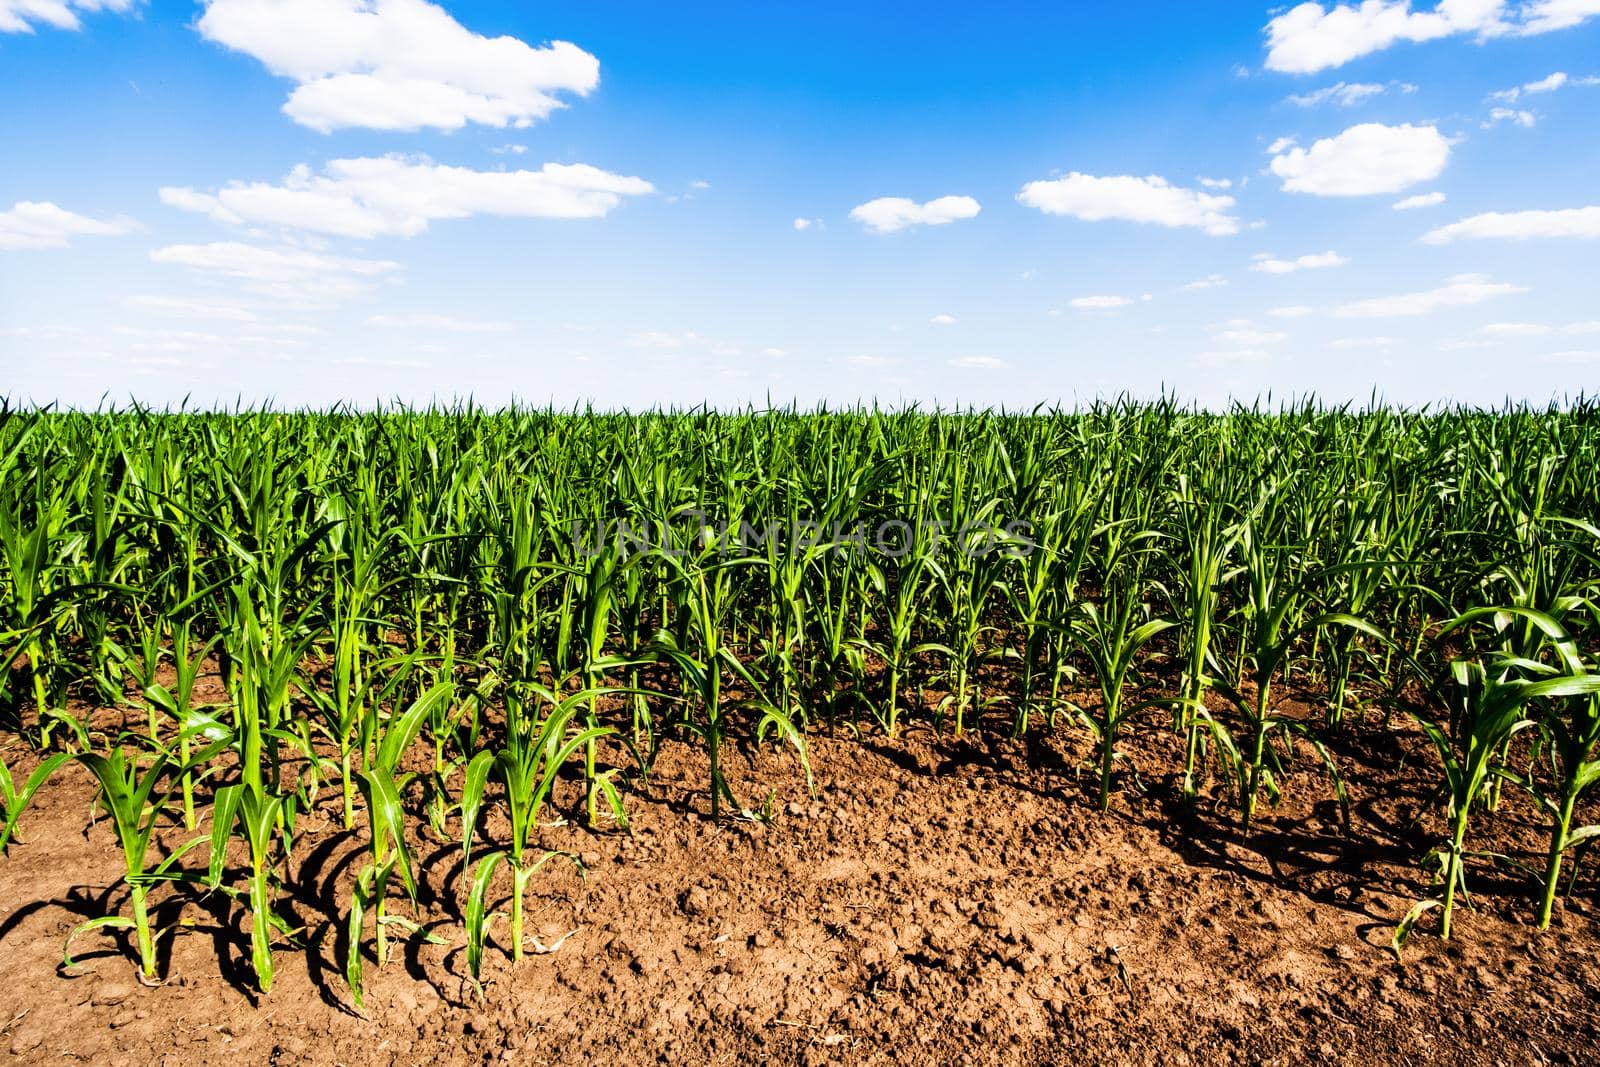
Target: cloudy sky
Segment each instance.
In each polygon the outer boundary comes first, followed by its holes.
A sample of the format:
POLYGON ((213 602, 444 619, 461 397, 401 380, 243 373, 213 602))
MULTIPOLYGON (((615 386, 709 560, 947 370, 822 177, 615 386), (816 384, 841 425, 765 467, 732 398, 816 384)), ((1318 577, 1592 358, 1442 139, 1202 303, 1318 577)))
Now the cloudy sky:
POLYGON ((1205 403, 1312 392, 1326 400, 1495 403, 1600 389, 1600 0, 1366 0, 1358 6, 1218 4, 859 3, 433 2, 418 0, 0 0, 0 105, 6 117, 0 185, 0 373, 13 400, 317 404, 460 397, 619 406, 823 400, 1028 405, 1165 391, 1205 403))

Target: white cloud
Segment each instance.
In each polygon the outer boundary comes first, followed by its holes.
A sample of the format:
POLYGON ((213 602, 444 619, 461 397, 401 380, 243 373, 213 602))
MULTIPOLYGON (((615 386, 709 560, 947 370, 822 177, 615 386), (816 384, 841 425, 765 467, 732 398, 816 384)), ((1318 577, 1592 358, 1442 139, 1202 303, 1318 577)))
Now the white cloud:
POLYGON ((1288 97, 1288 101, 1302 107, 1312 107, 1331 101, 1342 107, 1352 107, 1371 97, 1383 94, 1387 91, 1387 86, 1380 83, 1352 83, 1341 82, 1304 94, 1295 94, 1288 97))
POLYGON ((1517 101, 1525 94, 1535 94, 1552 92, 1568 84, 1570 78, 1566 73, 1557 71, 1543 79, 1489 94, 1490 99, 1513 103, 1517 101))
POLYGON ((1417 43, 1470 34, 1482 38, 1504 35, 1530 36, 1577 26, 1600 13, 1600 0, 1527 0, 1514 7, 1505 0, 1441 0, 1429 10, 1414 10, 1410 0, 1363 0, 1358 4, 1331 4, 1326 9, 1318 2, 1304 2, 1273 18, 1266 27, 1268 54, 1265 65, 1269 70, 1304 74, 1339 67, 1353 60, 1403 42, 1417 43))
POLYGON ((1600 14, 1600 0, 1534 0, 1524 5, 1520 12, 1521 20, 1520 34, 1530 35, 1570 28, 1600 14))
POLYGON ((1213 336, 1215 340, 1221 343, 1253 348, 1258 348, 1279 343, 1287 339, 1289 334, 1279 331, 1262 330, 1245 320, 1239 320, 1214 330, 1213 336))
POLYGON ((267 247, 240 242, 225 241, 201 245, 190 244, 165 246, 149 253, 152 262, 186 267, 197 272, 241 280, 246 291, 274 299, 283 305, 307 308, 325 307, 342 300, 363 296, 372 291, 375 280, 401 270, 398 262, 337 256, 294 246, 267 247))
POLYGON ((20 201, 8 211, 0 212, 0 251, 45 249, 66 247, 72 238, 80 236, 113 236, 126 234, 137 227, 132 220, 123 218, 99 220, 65 210, 51 202, 20 201))
POLYGON ((364 367, 375 367, 387 369, 409 369, 414 370, 429 369, 434 365, 429 361, 410 359, 388 358, 380 358, 365 356, 355 356, 336 360, 336 364, 343 366, 364 367))
POLYGON ((77 30, 81 28, 78 12, 92 13, 102 11, 125 12, 133 6, 134 0, 0 0, 0 33, 34 33, 36 23, 64 30, 77 30))
POLYGON ((1135 303, 1132 299, 1124 296, 1116 295, 1094 295, 1070 299, 1069 304, 1072 308, 1080 310, 1107 310, 1125 307, 1135 303))
POLYGON ((514 327, 510 322, 468 320, 442 314, 428 313, 409 313, 400 315, 375 315, 366 319, 367 325, 382 328, 435 330, 440 331, 466 333, 503 333, 512 331, 514 327))
POLYGON ((1479 333, 1495 337, 1527 337, 1546 336, 1553 332, 1553 327, 1542 324, 1518 323, 1490 323, 1480 328, 1479 333))
POLYGON ((1474 305, 1499 297, 1527 292, 1527 288, 1513 284, 1492 282, 1487 276, 1479 274, 1464 274, 1449 278, 1444 286, 1433 290, 1357 301, 1334 308, 1335 316, 1350 318, 1402 317, 1429 314, 1443 308, 1474 305))
POLYGON ((661 331, 650 330, 637 332, 629 336, 627 343, 630 347, 650 349, 677 349, 682 347, 684 343, 684 338, 661 331))
POLYGON ((488 38, 466 29, 442 8, 425 0, 210 0, 196 27, 205 38, 258 59, 273 73, 297 83, 282 110, 296 122, 323 132, 352 126, 387 130, 458 129, 467 124, 525 127, 563 106, 556 93, 589 94, 599 82, 599 65, 595 57, 570 43, 559 41, 535 48, 512 36, 488 38))
POLYGON ((1215 368, 1234 363, 1260 362, 1271 358, 1268 352, 1258 349, 1241 349, 1226 351, 1209 351, 1198 354, 1192 362, 1198 367, 1215 368))
POLYGON ((1220 274, 1213 273, 1203 278, 1195 280, 1181 287, 1181 291, 1200 291, 1228 286, 1229 282, 1226 277, 1220 274))
POLYGON ((1537 238, 1600 238, 1600 206, 1557 210, 1534 210, 1504 213, 1492 212, 1475 215, 1433 230, 1420 238, 1424 243, 1442 245, 1461 239, 1499 239, 1522 240, 1537 238))
POLYGON ((1396 192, 1409 186, 1439 177, 1448 162, 1452 143, 1433 126, 1388 126, 1372 122, 1350 127, 1335 137, 1318 140, 1310 148, 1294 147, 1274 154, 1270 170, 1283 180, 1283 190, 1332 197, 1371 195, 1396 192))
POLYGON ((1303 305, 1294 305, 1292 306, 1283 306, 1270 309, 1265 313, 1270 317, 1284 319, 1302 318, 1314 314, 1316 309, 1312 307, 1303 305))
POLYGON ((937 314, 929 321, 933 324, 943 326, 953 325, 957 320, 952 316, 948 314, 937 314))
POLYGON ((47 338, 54 339, 80 337, 86 332, 80 327, 53 324, 35 327, 0 327, 0 337, 47 338))
POLYGON ((1268 155, 1277 155, 1298 144, 1297 138, 1290 136, 1285 136, 1275 139, 1267 149, 1268 155))
POLYGON ((820 220, 802 217, 798 217, 793 220, 793 228, 797 231, 803 232, 815 226, 820 224, 820 220))
POLYGON ((126 298, 122 303, 130 309, 185 318, 229 321, 245 323, 256 323, 259 317, 252 311, 236 303, 154 295, 138 295, 126 298))
POLYGON ((1539 323, 1491 323, 1480 327, 1478 333, 1497 338, 1519 338, 1538 337, 1555 335, 1576 336, 1600 333, 1600 322, 1586 321, 1557 326, 1539 323))
POLYGON ((878 198, 855 207, 849 216, 874 232, 882 234, 895 232, 918 225, 943 225, 976 217, 981 209, 979 201, 967 196, 945 196, 920 204, 908 198, 898 197, 878 198))
POLYGON ((1525 128, 1531 128, 1537 123, 1537 117, 1532 112, 1525 110, 1517 110, 1501 107, 1491 109, 1488 119, 1481 124, 1482 128, 1488 129, 1507 121, 1525 128))
POLYGON ((319 176, 303 165, 296 167, 281 184, 234 182, 211 194, 188 188, 162 188, 159 196, 168 206, 204 213, 220 222, 283 226, 349 237, 413 236, 426 230, 431 220, 464 218, 479 214, 513 217, 569 219, 603 217, 626 197, 650 194, 654 187, 644 179, 613 174, 588 165, 547 163, 539 170, 485 171, 435 164, 426 158, 388 157, 331 160, 319 176))
POLYGON ((1319 2, 1305 2, 1272 19, 1266 27, 1268 53, 1266 68, 1287 73, 1313 73, 1338 66, 1403 41, 1420 42, 1471 32, 1490 32, 1500 25, 1504 0, 1441 0, 1432 11, 1412 12, 1409 0, 1364 0, 1359 6, 1341 4, 1324 9, 1319 2))
POLYGON ((1400 200, 1392 205, 1393 210, 1411 210, 1436 206, 1445 202, 1446 194, 1438 191, 1417 195, 1400 200))
POLYGON ((1236 201, 1230 196, 1209 194, 1171 185, 1160 176, 1121 176, 1099 177, 1073 172, 1063 178, 1030 182, 1016 196, 1019 202, 1049 214, 1072 216, 1087 221, 1119 220, 1168 226, 1198 228, 1213 236, 1233 235, 1240 229, 1238 220, 1227 213, 1236 201))
POLYGON ((947 361, 949 366, 966 369, 1005 369, 1008 365, 1005 361, 993 356, 980 355, 953 358, 947 361))
POLYGON ((1201 186, 1208 189, 1227 190, 1232 189, 1234 182, 1230 179, 1224 178, 1220 179, 1205 177, 1201 177, 1197 179, 1201 186))
POLYGON ((267 247, 237 242, 215 242, 202 245, 171 245, 151 251, 150 258, 155 263, 182 265, 203 273, 212 273, 253 282, 274 283, 308 283, 321 286, 341 276, 372 278, 398 271, 401 265, 393 261, 333 256, 289 246, 267 247))
POLYGON ((1349 259, 1333 251, 1303 255, 1293 259, 1281 259, 1265 253, 1256 255, 1249 270, 1257 272, 1275 274, 1286 274, 1303 270, 1324 269, 1345 265, 1349 259))
POLYGON ((1392 347, 1395 343, 1394 339, 1383 336, 1374 336, 1370 337, 1357 337, 1334 339, 1327 344, 1330 349, 1345 351, 1392 347))

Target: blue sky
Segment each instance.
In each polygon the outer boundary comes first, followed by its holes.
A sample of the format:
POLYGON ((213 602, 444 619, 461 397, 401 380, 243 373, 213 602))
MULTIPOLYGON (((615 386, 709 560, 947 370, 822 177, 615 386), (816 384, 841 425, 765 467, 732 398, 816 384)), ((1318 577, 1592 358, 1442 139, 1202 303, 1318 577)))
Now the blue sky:
POLYGON ((432 3, 410 0, 0 0, 0 104, 6 116, 6 167, 0 171, 0 365, 12 398, 93 405, 101 399, 299 404, 454 397, 617 406, 822 400, 1027 405, 1166 391, 1204 403, 1313 392, 1331 403, 1378 393, 1395 403, 1540 401, 1600 385, 1600 308, 1593 298, 1600 220, 1600 0, 1457 0, 1276 7, 1201 5, 874 4, 432 3))

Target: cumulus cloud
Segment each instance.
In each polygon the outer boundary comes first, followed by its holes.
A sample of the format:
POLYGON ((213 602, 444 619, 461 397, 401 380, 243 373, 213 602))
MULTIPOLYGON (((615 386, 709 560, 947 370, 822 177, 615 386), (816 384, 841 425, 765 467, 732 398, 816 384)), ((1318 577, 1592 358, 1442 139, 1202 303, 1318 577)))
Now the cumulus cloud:
POLYGON ((1417 195, 1400 200, 1392 205, 1393 210, 1411 210, 1436 206, 1445 202, 1446 194, 1438 191, 1417 195))
POLYGON ((1086 221, 1118 220, 1174 227, 1198 228, 1215 237, 1239 233, 1239 221, 1227 213, 1236 203, 1231 196, 1210 194, 1172 185, 1159 176, 1119 176, 1099 177, 1073 172, 1062 178, 1029 182, 1016 196, 1019 202, 1049 214, 1071 216, 1086 221))
POLYGON ((921 225, 943 225, 976 217, 981 210, 980 202, 968 196, 945 196, 920 204, 908 198, 898 197, 878 198, 855 207, 849 216, 875 233, 890 233, 921 225))
POLYGON ((388 157, 332 160, 320 175, 301 164, 281 184, 234 182, 213 193, 169 187, 159 191, 163 203, 231 224, 275 225, 348 237, 413 236, 424 231, 433 220, 466 218, 475 215, 564 219, 603 217, 628 197, 652 193, 654 187, 643 179, 618 175, 584 164, 545 164, 540 170, 484 171, 436 164, 426 158, 388 157))
POLYGON ((1250 270, 1257 272, 1275 274, 1284 274, 1297 272, 1302 270, 1325 269, 1340 266, 1348 263, 1348 259, 1334 251, 1303 255, 1293 259, 1278 258, 1266 253, 1259 254, 1254 257, 1250 270))
POLYGON ((1538 238, 1570 238, 1593 239, 1600 238, 1600 205, 1581 208, 1508 212, 1492 212, 1475 215, 1433 230, 1420 239, 1426 244, 1441 245, 1464 239, 1497 239, 1524 240, 1538 238))
POLYGON ((63 30, 77 30, 81 28, 79 13, 92 13, 102 11, 125 12, 133 6, 134 0, 0 0, 0 33, 34 33, 37 23, 63 30))
POLYGON ((196 26, 206 39, 257 59, 273 73, 297 83, 282 110, 296 122, 322 132, 353 126, 387 130, 458 129, 471 122, 496 127, 526 127, 563 105, 556 93, 589 94, 599 83, 597 58, 571 43, 559 41, 535 48, 509 35, 490 39, 466 29, 441 7, 426 0, 210 0, 196 26))
POLYGON ((1331 197, 1357 196, 1393 193, 1416 184, 1435 179, 1443 172, 1450 156, 1451 142, 1433 126, 1389 126, 1377 123, 1354 125, 1334 137, 1318 140, 1310 148, 1288 147, 1275 152, 1270 164, 1272 172, 1283 180, 1284 191, 1331 197))
POLYGON ((9 210, 0 213, 0 251, 45 249, 66 247, 73 238, 83 236, 113 236, 125 234, 137 228, 137 224, 126 218, 100 220, 65 210, 51 202, 20 201, 9 210))
POLYGON ((1429 9, 1416 10, 1410 0, 1363 0, 1358 4, 1335 3, 1325 7, 1314 0, 1296 6, 1270 20, 1266 28, 1268 54, 1265 65, 1268 69, 1288 73, 1307 74, 1333 68, 1400 43, 1418 43, 1471 34, 1479 39, 1505 35, 1529 36, 1570 28, 1600 14, 1600 0, 1529 0, 1515 5, 1504 0, 1441 0, 1429 9))
POLYGON ((946 326, 953 325, 957 321, 952 315, 940 313, 931 318, 930 322, 935 325, 946 326))
POLYGON ((1470 306, 1503 296, 1528 292, 1527 288, 1513 284, 1493 282, 1488 276, 1477 274, 1463 274, 1447 279, 1444 286, 1431 290, 1357 301, 1334 308, 1335 316, 1350 318, 1402 317, 1424 315, 1449 307, 1470 306))
POLYGON ((1532 35, 1574 27, 1600 14, 1600 3, 1595 0, 1533 0, 1521 7, 1519 32, 1524 35, 1532 35))

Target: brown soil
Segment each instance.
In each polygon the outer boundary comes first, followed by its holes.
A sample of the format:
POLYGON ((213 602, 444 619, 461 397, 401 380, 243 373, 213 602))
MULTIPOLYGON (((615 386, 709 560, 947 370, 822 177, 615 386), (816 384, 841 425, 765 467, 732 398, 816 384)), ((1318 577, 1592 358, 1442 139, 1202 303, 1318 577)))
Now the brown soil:
MULTIPOLYGON (((0 871, 0 1046, 15 1062, 200 1063, 636 1062, 1155 1063, 1592 1063, 1600 992, 1593 885, 1583 879, 1547 933, 1532 929, 1527 874, 1478 858, 1453 941, 1439 942, 1430 917, 1411 939, 1403 966, 1387 947, 1396 922, 1429 888, 1418 863, 1441 829, 1429 784, 1435 761, 1416 732, 1357 733, 1332 746, 1350 781, 1354 825, 1343 833, 1331 792, 1308 755, 1293 766, 1282 803, 1242 840, 1221 797, 1189 815, 1176 800, 1171 736, 1152 727, 1124 745, 1140 775, 1122 774, 1111 814, 1093 811, 1094 776, 1081 732, 1063 730, 1025 742, 933 739, 915 730, 897 742, 814 739, 812 753, 820 794, 811 800, 793 756, 775 747, 731 756, 733 782, 755 806, 773 789, 771 822, 705 819, 705 757, 682 743, 668 743, 652 779, 629 794, 633 835, 550 827, 541 843, 582 854, 589 874, 553 864, 532 883, 528 932, 550 950, 512 966, 501 942, 489 950, 481 1001, 467 982, 459 903, 465 896, 459 846, 427 829, 415 842, 425 888, 415 916, 447 944, 411 940, 385 969, 368 966, 367 1017, 354 1013, 336 961, 344 904, 365 834, 340 830, 333 803, 303 818, 281 909, 306 929, 303 947, 279 946, 277 987, 259 1002, 253 995, 240 909, 221 895, 165 894, 160 922, 182 921, 164 942, 163 986, 141 986, 119 934, 92 932, 76 943, 76 970, 61 968, 63 939, 76 923, 125 907, 119 852, 103 816, 86 830, 93 795, 87 773, 69 768, 40 793, 0 871)), ((1511 795, 1472 844, 1530 862, 1541 847, 1541 829, 1528 804, 1511 795)), ((581 806, 570 783, 558 799, 575 818, 581 806)), ((505 838, 497 812, 487 824, 490 844, 505 838)))

